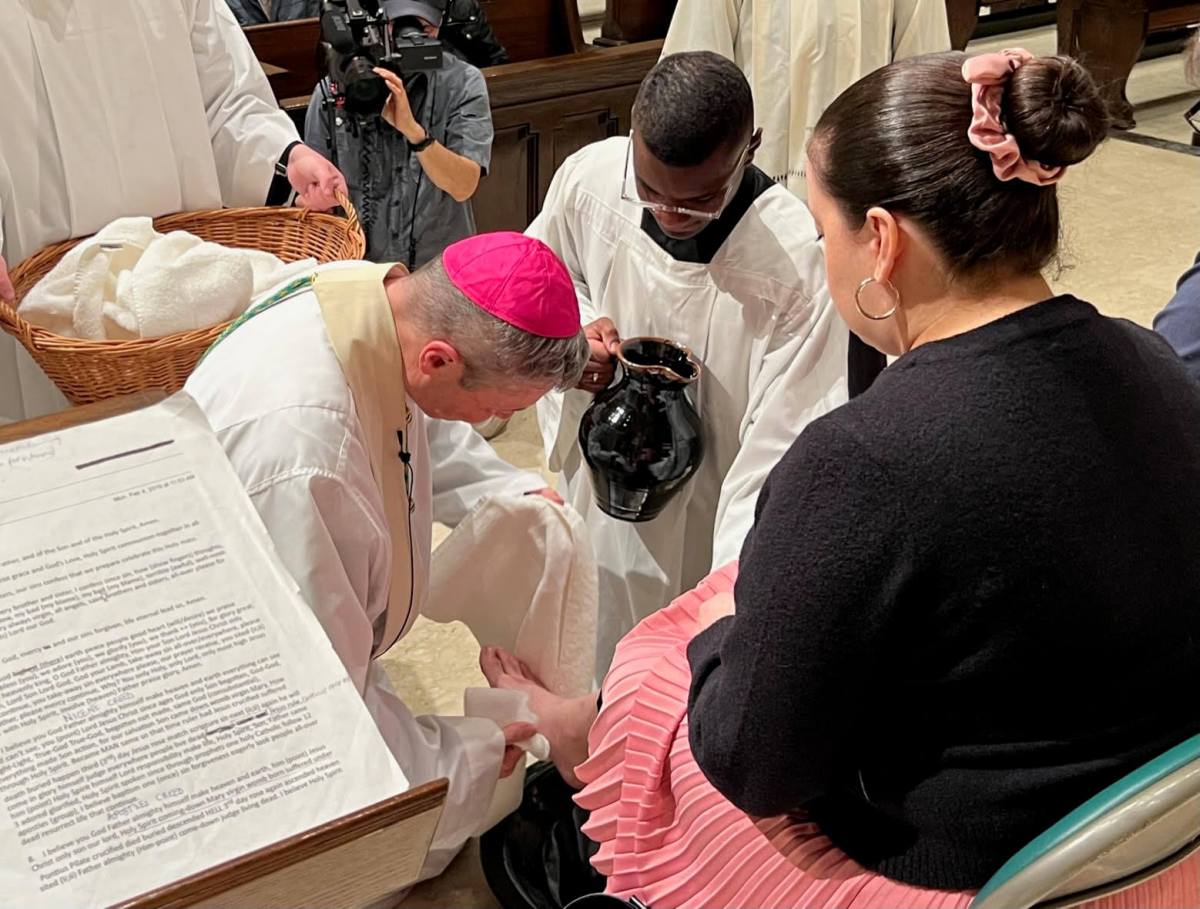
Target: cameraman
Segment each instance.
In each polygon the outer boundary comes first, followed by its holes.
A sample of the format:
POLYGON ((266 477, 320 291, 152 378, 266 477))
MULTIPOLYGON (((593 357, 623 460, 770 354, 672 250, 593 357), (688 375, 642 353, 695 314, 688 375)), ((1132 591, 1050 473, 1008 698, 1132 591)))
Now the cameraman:
MULTIPOLYGON (((494 33, 478 0, 448 0, 439 35, 449 49, 468 62, 479 68, 509 63, 509 55, 494 33)), ((226 0, 242 26, 247 26, 321 16, 321 0, 226 0)))
MULTIPOLYGON (((332 135, 326 100, 338 94, 328 79, 323 80, 310 103, 305 124, 306 142, 331 157, 342 168, 366 235, 368 260, 400 262, 413 269, 436 257, 449 244, 476 233, 470 201, 490 161, 493 132, 485 81, 479 70, 450 53, 443 53, 442 68, 399 76, 381 67, 374 70, 386 83, 390 93, 381 115, 355 118, 338 106, 333 111, 332 135)), ((447 0, 386 0, 382 5, 399 46, 415 32, 437 39, 447 0)))

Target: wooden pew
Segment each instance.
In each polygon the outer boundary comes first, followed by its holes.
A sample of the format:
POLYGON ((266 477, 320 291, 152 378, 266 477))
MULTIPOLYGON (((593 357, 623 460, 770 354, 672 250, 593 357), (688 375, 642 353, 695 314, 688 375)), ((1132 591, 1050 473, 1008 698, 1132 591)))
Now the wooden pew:
POLYGON ((258 60, 262 64, 277 100, 285 110, 299 109, 301 118, 310 96, 324 72, 323 61, 319 63, 317 46, 320 34, 319 20, 314 18, 247 27, 243 30, 258 60))
MULTIPOLYGON (((554 172, 567 156, 593 141, 629 131, 630 112, 640 81, 661 55, 662 41, 643 42, 605 49, 585 46, 575 0, 483 0, 484 12, 515 62, 483 70, 487 82, 495 133, 490 171, 473 200, 479 230, 523 230, 539 212, 554 172)), ((312 91, 321 76, 314 51, 319 33, 317 19, 246 28, 245 33, 268 74, 280 104, 301 123, 312 91)))
POLYGON ((595 42, 598 46, 618 46, 627 43, 665 38, 676 6, 676 0, 606 0, 606 10, 600 38, 595 42))
MULTIPOLYGON (((585 48, 577 3, 573 0, 481 0, 480 4, 495 32, 508 51, 513 63, 577 52, 585 48)), ((324 72, 324 62, 318 58, 317 47, 320 35, 319 19, 312 18, 247 27, 243 30, 256 56, 263 65, 277 98, 282 100, 309 96, 324 72)))
MULTIPOLYGON (((574 53, 586 49, 576 0, 481 0, 481 6, 498 38, 508 51, 512 62, 521 62, 574 53)), ((319 19, 312 18, 247 27, 244 32, 257 58, 263 66, 275 95, 284 109, 302 116, 310 95, 325 72, 325 64, 317 49, 320 36, 319 19)))
POLYGON ((1127 81, 1149 35, 1155 32, 1178 29, 1200 21, 1200 3, 1195 0, 1058 0, 1058 53, 1078 57, 1097 79, 1108 106, 1115 127, 1128 130, 1134 126, 1133 108, 1126 95, 1127 81))
POLYGON ((586 48, 576 0, 480 0, 480 5, 495 33, 508 52, 512 63, 522 62, 577 52, 586 48))
POLYGON ((490 171, 473 199, 478 230, 523 230, 540 210, 554 173, 568 156, 593 141, 628 132, 631 107, 642 78, 657 61, 662 51, 661 40, 608 48, 593 48, 571 55, 485 69, 495 131, 490 171))
MULTIPOLYGON (((1046 0, 997 0, 988 4, 989 14, 982 21, 993 27, 988 30, 994 34, 1003 28, 1002 22, 1008 24, 1014 29, 1036 27, 1044 17, 1050 17, 1044 21, 1053 21, 1054 7, 1046 0)), ((976 31, 981 19, 980 14, 981 0, 946 0, 952 49, 963 50, 976 31)))
POLYGON ((978 21, 979 7, 978 0, 947 0, 947 13, 951 43, 951 47, 955 50, 964 50, 974 31, 978 21))

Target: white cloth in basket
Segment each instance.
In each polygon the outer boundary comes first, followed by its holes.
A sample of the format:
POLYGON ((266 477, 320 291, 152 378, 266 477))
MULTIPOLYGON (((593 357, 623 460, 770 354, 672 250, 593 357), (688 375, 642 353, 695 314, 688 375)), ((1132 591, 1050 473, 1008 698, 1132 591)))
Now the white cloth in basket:
POLYGON ((182 231, 160 234, 148 217, 119 218, 69 251, 45 277, 26 294, 19 308, 23 319, 62 336, 90 340, 124 340, 157 337, 204 328, 223 322, 244 311, 256 295, 293 276, 307 272, 318 264, 311 258, 287 264, 268 252, 223 247, 182 231))

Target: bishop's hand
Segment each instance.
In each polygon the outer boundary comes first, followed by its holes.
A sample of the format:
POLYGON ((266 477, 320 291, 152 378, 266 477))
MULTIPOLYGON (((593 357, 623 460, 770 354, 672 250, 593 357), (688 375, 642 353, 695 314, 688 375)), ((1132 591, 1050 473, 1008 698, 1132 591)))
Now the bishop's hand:
POLYGON ((538 733, 534 725, 524 722, 518 722, 501 727, 504 736, 505 748, 500 771, 500 778, 504 779, 512 774, 523 757, 525 753, 518 743, 526 740, 538 733))

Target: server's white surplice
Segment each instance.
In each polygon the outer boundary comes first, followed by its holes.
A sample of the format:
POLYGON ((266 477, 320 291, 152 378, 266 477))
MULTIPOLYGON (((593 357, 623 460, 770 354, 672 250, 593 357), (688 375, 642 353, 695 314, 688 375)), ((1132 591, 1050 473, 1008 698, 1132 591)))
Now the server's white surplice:
POLYGON ((827 295, 822 254, 811 215, 803 204, 780 186, 770 186, 755 199, 708 264, 679 261, 641 228, 642 209, 620 198, 628 139, 615 138, 590 146, 568 159, 555 177, 541 213, 528 232, 546 242, 562 257, 573 277, 585 324, 603 315, 612 319, 623 337, 652 334, 688 345, 703 363, 704 374, 691 393, 705 427, 706 454, 702 467, 653 522, 626 524, 603 514, 594 504, 590 479, 577 442, 579 419, 593 397, 581 390, 549 395, 537 407, 551 469, 563 471, 570 502, 588 521, 599 567, 598 671, 605 671, 617 641, 639 621, 697 582, 712 568, 736 559, 753 518, 757 494, 767 474, 808 422, 846 400, 847 333, 827 295))

